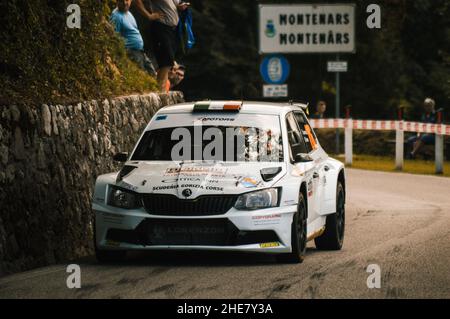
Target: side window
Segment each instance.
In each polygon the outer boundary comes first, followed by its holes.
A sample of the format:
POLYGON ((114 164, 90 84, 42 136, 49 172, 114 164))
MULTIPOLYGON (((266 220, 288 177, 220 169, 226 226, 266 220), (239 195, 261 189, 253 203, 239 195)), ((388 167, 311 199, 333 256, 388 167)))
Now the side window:
POLYGON ((299 112, 295 112, 295 118, 301 131, 305 141, 306 147, 308 151, 308 153, 316 149, 317 149, 318 145, 317 139, 305 116, 301 113, 299 112))
POLYGON ((300 153, 304 153, 302 154, 308 153, 308 151, 302 137, 301 132, 300 132, 295 119, 293 113, 289 113, 286 118, 287 131, 288 135, 288 139, 290 147, 291 159, 293 159, 295 155, 299 154, 300 153))

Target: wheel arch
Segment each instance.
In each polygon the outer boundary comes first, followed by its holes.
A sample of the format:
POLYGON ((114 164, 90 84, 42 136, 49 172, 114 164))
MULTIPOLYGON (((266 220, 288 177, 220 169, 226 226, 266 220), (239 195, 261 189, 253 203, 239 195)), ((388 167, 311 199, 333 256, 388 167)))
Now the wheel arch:
POLYGON ((344 168, 340 168, 342 169, 339 172, 337 182, 340 182, 342 184, 344 192, 344 204, 346 201, 346 184, 345 173, 344 168))
POLYGON ((306 183, 307 182, 303 181, 300 186, 299 194, 300 192, 303 195, 306 207, 306 218, 308 218, 308 205, 307 188, 306 183))
POLYGON ((338 182, 342 183, 344 190, 344 199, 345 201, 346 189, 346 179, 345 168, 342 163, 330 158, 327 163, 327 165, 330 169, 326 174, 326 182, 324 186, 323 192, 323 196, 321 200, 320 209, 320 215, 324 216, 329 215, 335 213, 336 209, 336 202, 337 188, 338 182))

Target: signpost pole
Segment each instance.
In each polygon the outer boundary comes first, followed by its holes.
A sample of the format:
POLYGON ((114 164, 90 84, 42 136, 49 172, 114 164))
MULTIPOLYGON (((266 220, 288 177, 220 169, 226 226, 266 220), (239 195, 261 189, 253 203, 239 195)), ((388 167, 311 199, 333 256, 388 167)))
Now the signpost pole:
POLYGON ((443 174, 444 172, 444 164, 443 166, 444 160, 444 135, 442 135, 442 112, 438 112, 437 116, 438 116, 437 120, 439 133, 441 134, 435 134, 435 166, 436 174, 443 174))
MULTIPOLYGON (((336 72, 335 74, 336 78, 336 90, 335 113, 335 117, 337 120, 340 116, 340 72, 336 72)), ((336 154, 337 156, 340 152, 340 146, 339 129, 336 129, 336 154)), ((337 54, 336 57, 336 61, 340 61, 339 58, 339 54, 337 54)))

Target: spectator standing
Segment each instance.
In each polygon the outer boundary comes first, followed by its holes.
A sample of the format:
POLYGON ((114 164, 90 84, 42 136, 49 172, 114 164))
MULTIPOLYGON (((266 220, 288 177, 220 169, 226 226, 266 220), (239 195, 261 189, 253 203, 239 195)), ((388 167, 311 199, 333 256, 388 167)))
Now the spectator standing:
POLYGON ((311 118, 316 119, 323 119, 326 111, 326 107, 327 107, 325 102, 323 101, 319 101, 317 104, 316 108, 316 112, 311 116, 311 118))
POLYGON ((137 25, 135 18, 129 10, 132 2, 132 0, 117 0, 117 6, 113 11, 111 15, 110 20, 114 27, 115 31, 119 33, 125 40, 125 45, 128 57, 138 65, 142 69, 148 72, 152 76, 156 76, 156 71, 151 61, 144 52, 144 44, 143 39, 137 25))
MULTIPOLYGON (((422 134, 418 133, 417 135, 412 137, 407 140, 407 144, 412 151, 408 154, 408 158, 413 159, 420 150, 424 145, 435 145, 435 134, 422 134)), ((435 101, 431 98, 426 98, 423 105, 424 109, 424 113, 421 118, 421 123, 430 123, 434 124, 437 122, 437 118, 435 110, 435 101)))
POLYGON ((174 65, 169 72, 168 78, 169 83, 169 89, 171 89, 175 87, 184 79, 185 73, 185 66, 177 63, 178 62, 174 62, 174 65))
POLYGON ((155 13, 151 14, 146 8, 150 8, 150 0, 133 0, 130 11, 136 19, 138 28, 143 38, 144 42, 144 51, 151 59, 157 69, 157 65, 153 55, 153 51, 151 33, 151 22, 163 17, 160 13, 155 13))
POLYGON ((179 20, 179 15, 178 11, 184 11, 189 7, 190 3, 181 2, 178 0, 149 0, 147 6, 144 5, 144 0, 136 0, 136 7, 143 16, 151 20, 152 14, 159 14, 158 18, 151 23, 151 35, 156 59, 159 67, 158 71, 157 78, 161 91, 167 91, 167 83, 171 69, 174 66, 176 50, 178 46, 177 33, 177 27, 179 20))

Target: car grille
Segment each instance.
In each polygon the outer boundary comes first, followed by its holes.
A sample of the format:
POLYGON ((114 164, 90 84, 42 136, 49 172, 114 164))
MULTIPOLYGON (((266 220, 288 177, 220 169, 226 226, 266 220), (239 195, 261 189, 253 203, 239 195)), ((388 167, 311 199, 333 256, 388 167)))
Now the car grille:
POLYGON ((154 215, 179 216, 197 216, 222 215, 229 211, 234 205, 237 199, 238 195, 211 195, 201 196, 194 200, 180 199, 174 195, 158 194, 143 194, 143 204, 147 212, 154 215))

